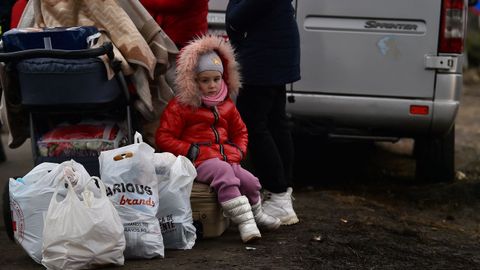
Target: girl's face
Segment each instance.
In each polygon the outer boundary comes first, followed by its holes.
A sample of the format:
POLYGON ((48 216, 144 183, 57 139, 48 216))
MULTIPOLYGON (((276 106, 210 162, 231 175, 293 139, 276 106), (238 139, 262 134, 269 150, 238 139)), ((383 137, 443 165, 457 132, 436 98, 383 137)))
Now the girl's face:
POLYGON ((201 92, 204 96, 211 96, 215 95, 219 90, 220 92, 222 74, 218 71, 204 71, 197 74, 197 81, 199 85, 199 88, 201 92))

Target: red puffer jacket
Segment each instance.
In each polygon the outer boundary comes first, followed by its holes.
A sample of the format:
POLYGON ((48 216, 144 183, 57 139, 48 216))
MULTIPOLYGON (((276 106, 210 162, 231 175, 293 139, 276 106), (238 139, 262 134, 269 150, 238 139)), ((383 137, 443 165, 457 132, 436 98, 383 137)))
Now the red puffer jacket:
POLYGON ((27 0, 17 0, 13 6, 12 8, 11 15, 10 28, 16 28, 18 25, 24 10, 27 4, 27 0))
POLYGON ((208 29, 207 14, 208 16, 208 0, 140 0, 140 1, 166 33, 179 47, 185 46, 189 41, 195 37, 206 33, 208 29))
POLYGON ((179 103, 176 97, 169 102, 162 115, 159 127, 156 134, 156 142, 157 148, 161 151, 166 150, 176 155, 188 156, 196 166, 207 159, 216 158, 232 163, 239 163, 245 155, 247 147, 248 139, 247 129, 235 105, 230 98, 215 107, 209 108, 203 106, 196 108, 179 103))

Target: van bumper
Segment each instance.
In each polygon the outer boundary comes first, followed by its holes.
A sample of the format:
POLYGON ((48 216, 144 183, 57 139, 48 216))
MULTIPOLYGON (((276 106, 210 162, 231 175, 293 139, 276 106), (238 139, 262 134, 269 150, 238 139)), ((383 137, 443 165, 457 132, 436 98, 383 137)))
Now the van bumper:
MULTIPOLYGON (((296 117, 307 118, 328 128, 330 133, 347 132, 351 131, 356 134, 360 133, 369 136, 413 137, 429 135, 440 136, 446 133, 453 125, 459 108, 462 85, 462 74, 437 74, 435 95, 433 100, 406 98, 380 97, 351 96, 314 93, 306 93, 292 92, 296 102, 287 103, 287 112, 296 117), (412 105, 428 106, 429 110, 427 115, 414 115, 409 112, 412 105)), ((289 91, 287 95, 292 95, 289 91)))

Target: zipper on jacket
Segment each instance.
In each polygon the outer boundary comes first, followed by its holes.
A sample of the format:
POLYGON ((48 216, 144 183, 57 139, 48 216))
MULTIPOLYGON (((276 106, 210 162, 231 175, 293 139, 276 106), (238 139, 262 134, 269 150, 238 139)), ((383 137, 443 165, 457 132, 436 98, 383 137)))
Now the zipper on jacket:
POLYGON ((228 161, 227 156, 226 156, 224 151, 224 147, 220 142, 220 137, 218 132, 215 126, 218 122, 219 118, 218 111, 217 113, 216 107, 212 107, 211 110, 214 116, 214 121, 212 125, 211 124, 211 128, 215 136, 215 140, 218 145, 219 143, 220 153, 225 161, 227 162, 228 161))
POLYGON ((227 141, 227 144, 231 145, 238 149, 240 153, 240 154, 242 161, 244 157, 244 153, 238 145, 230 141, 227 141))

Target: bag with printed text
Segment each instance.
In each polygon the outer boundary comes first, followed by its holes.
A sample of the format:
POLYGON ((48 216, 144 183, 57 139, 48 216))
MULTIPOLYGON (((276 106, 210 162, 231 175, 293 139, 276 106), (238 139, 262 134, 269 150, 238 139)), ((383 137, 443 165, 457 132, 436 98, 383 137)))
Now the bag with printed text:
POLYGON ((162 235, 159 222, 156 216, 158 208, 158 187, 153 158, 154 158, 154 149, 150 146, 142 141, 141 134, 135 133, 135 143, 119 148, 101 152, 99 158, 100 172, 101 178, 104 182, 106 187, 106 192, 119 214, 123 224, 126 241, 125 258, 143 258, 164 257, 164 247, 162 235))
POLYGON ((193 182, 197 174, 194 165, 186 157, 182 156, 175 157, 172 153, 155 153, 154 158, 156 172, 159 184, 159 207, 157 215, 160 222, 165 248, 170 249, 190 249, 194 246, 196 239, 196 230, 193 224, 192 213, 190 202, 190 198, 193 182))

